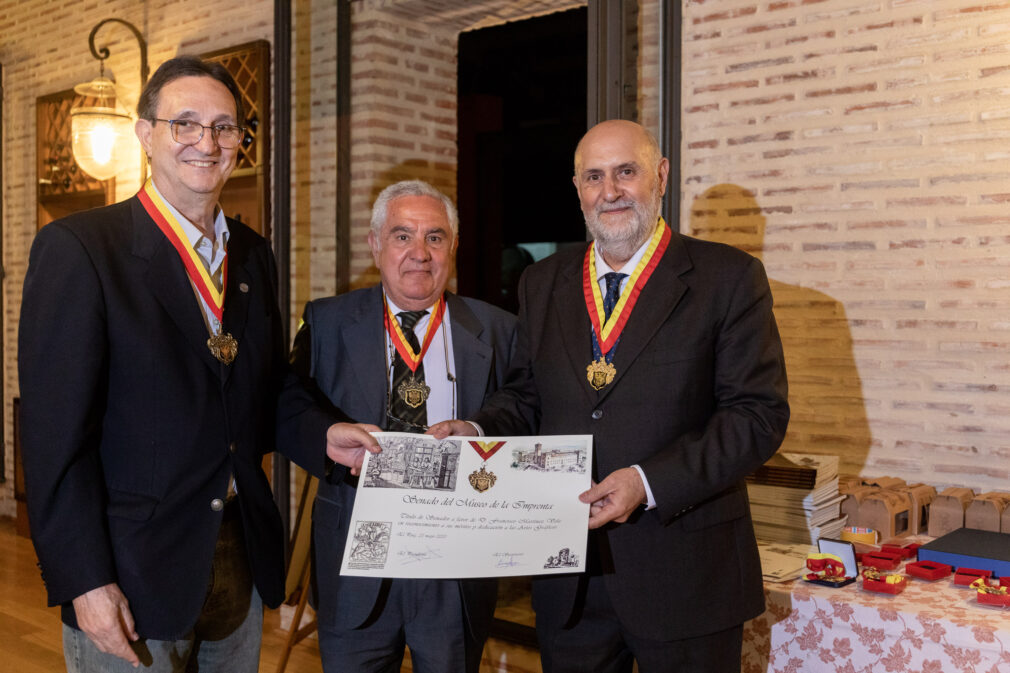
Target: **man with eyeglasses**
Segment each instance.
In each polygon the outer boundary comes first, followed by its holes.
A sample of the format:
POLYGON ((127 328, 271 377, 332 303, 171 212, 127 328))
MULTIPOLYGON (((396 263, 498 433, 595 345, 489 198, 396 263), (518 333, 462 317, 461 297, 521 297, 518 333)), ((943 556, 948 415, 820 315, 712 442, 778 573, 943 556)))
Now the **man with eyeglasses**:
MULTIPOLYGON (((297 445, 321 447, 332 423, 344 421, 366 422, 390 431, 421 433, 431 424, 477 411, 485 399, 503 384, 516 342, 516 317, 491 305, 446 291, 457 245, 457 212, 450 199, 426 182, 411 180, 385 187, 374 202, 368 241, 382 281, 379 285, 308 303, 292 351, 293 377, 281 397, 278 447, 294 453, 297 445)), ((313 511, 314 570, 320 647, 325 672, 399 672, 406 644, 410 648, 412 668, 416 673, 477 672, 494 609, 497 583, 495 579, 415 580, 339 576, 357 481, 345 468, 327 469, 320 454, 316 463, 302 466, 321 479, 313 511)), ((435 461, 418 455, 412 464, 398 466, 410 483, 435 483, 435 461)))
MULTIPOLYGON (((263 604, 277 606, 284 597, 283 527, 260 461, 273 447, 276 401, 286 369, 273 257, 268 242, 240 223, 225 217, 217 202, 244 136, 241 93, 224 66, 182 56, 163 63, 147 84, 139 100, 136 132, 151 164, 151 178, 136 196, 125 202, 63 218, 43 227, 33 245, 24 289, 19 341, 23 457, 32 534, 51 605, 62 606, 64 651, 68 672, 114 672, 140 667, 160 673, 191 670, 254 673, 258 670, 263 604)), ((332 437, 330 458, 359 466, 369 437, 365 431, 345 425, 341 436, 359 433, 354 450, 340 452, 340 436, 332 437)))

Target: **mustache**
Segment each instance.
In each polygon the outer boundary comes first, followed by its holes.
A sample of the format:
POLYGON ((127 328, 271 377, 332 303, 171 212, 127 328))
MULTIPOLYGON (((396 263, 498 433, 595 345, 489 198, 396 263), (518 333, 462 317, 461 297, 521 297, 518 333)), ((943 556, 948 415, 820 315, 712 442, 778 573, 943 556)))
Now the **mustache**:
POLYGON ((620 200, 597 207, 596 212, 600 214, 620 210, 627 208, 635 209, 638 205, 636 201, 628 198, 622 198, 620 200))

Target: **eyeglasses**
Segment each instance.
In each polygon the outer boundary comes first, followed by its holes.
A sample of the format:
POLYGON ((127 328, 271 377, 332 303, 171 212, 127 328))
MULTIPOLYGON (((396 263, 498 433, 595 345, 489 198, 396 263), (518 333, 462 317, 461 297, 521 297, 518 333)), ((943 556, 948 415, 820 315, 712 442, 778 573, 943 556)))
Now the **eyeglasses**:
POLYGON ((194 145, 200 142, 204 135, 206 129, 210 129, 212 133, 212 138, 221 149, 234 149, 240 144, 245 135, 245 128, 240 126, 225 124, 219 124, 206 126, 192 120, 175 119, 175 120, 155 118, 152 122, 164 122, 170 124, 171 134, 176 142, 185 145, 194 145))

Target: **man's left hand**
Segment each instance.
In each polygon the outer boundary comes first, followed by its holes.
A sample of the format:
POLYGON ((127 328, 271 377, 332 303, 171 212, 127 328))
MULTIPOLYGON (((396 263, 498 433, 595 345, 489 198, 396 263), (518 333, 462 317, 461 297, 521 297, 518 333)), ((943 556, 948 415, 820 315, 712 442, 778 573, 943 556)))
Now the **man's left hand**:
POLYGON ((642 505, 646 499, 646 491, 639 473, 633 467, 618 469, 609 475, 602 481, 578 496, 582 502, 590 504, 589 530, 598 528, 611 521, 624 523, 633 511, 642 505))

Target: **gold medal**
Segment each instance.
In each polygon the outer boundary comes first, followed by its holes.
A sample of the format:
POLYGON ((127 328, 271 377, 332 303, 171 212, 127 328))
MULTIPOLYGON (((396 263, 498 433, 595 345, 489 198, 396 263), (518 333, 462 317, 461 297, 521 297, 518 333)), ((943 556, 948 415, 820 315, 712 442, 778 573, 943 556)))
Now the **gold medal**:
POLYGON ((475 490, 481 493, 485 492, 495 484, 497 477, 493 472, 489 472, 485 470, 485 466, 481 465, 479 471, 476 470, 470 474, 468 478, 471 485, 475 490))
POLYGON ((207 346, 214 357, 227 366, 232 363, 237 355, 238 347, 238 341, 228 333, 220 333, 211 336, 207 341, 207 346))
POLYGON ((617 372, 616 367, 611 363, 606 362, 605 358, 602 355, 599 359, 594 361, 587 366, 587 378, 591 386, 596 390, 600 390, 613 381, 617 372))
POLYGON ((406 404, 412 408, 416 408, 425 403, 430 393, 430 387, 422 381, 417 381, 412 374, 410 379, 402 382, 398 387, 397 391, 399 396, 406 404))

